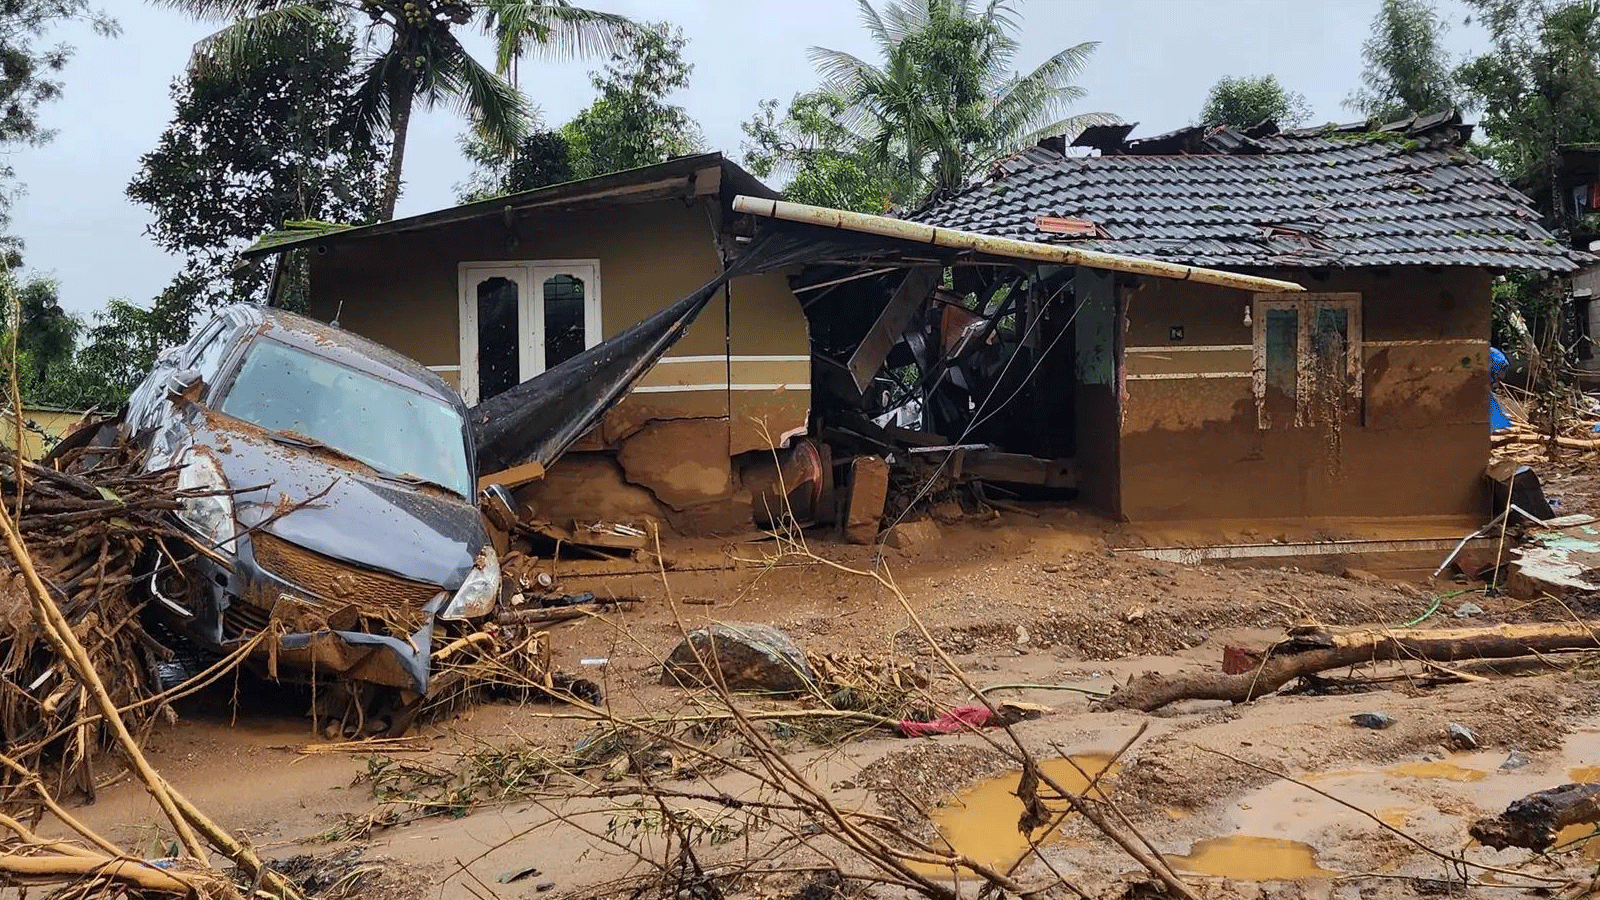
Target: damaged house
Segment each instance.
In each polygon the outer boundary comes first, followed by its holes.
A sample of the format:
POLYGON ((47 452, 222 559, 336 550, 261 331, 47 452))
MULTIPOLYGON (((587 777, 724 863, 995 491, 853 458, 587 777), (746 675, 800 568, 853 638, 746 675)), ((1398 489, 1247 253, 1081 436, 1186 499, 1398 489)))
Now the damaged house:
MULTIPOLYGON (((813 291, 801 284, 818 356, 816 404, 822 416, 863 437, 908 407, 905 396, 921 398, 917 427, 943 445, 982 445, 1052 463, 1058 485, 1075 484, 1079 497, 1111 516, 1136 521, 1479 516, 1484 508, 1483 474, 1488 452, 1488 359, 1492 280, 1509 269, 1571 273, 1580 260, 1539 226, 1529 202, 1465 149, 1470 128, 1451 115, 1371 127, 1364 125, 1291 131, 1197 127, 1137 140, 1129 125, 1091 127, 1071 145, 1049 141, 996 163, 987 179, 908 216, 913 222, 1052 248, 1105 252, 1290 281, 1300 292, 1256 293, 1230 285, 1069 266, 956 266, 942 284, 935 269, 887 274, 813 291), (867 379, 915 387, 887 403, 867 379)), ((838 268, 810 267, 805 278, 820 284, 845 277, 838 268)), ((911 446, 917 436, 883 429, 873 437, 911 446)), ((1049 474, 1021 481, 1051 485, 1049 474)))
MULTIPOLYGON (((310 315, 365 336, 424 363, 460 390, 469 405, 486 401, 574 357, 715 279, 735 250, 730 203, 735 194, 769 198, 777 195, 717 152, 670 160, 658 165, 501 197, 383 223, 263 244, 254 256, 299 249, 310 256, 310 315)), ((807 321, 781 272, 731 278, 677 343, 542 481, 527 472, 495 479, 517 489, 517 500, 549 521, 666 521, 683 531, 717 530, 751 522, 751 505, 741 469, 771 470, 774 449, 805 433, 811 398, 807 321)), ((493 454, 481 475, 494 474, 493 454)))

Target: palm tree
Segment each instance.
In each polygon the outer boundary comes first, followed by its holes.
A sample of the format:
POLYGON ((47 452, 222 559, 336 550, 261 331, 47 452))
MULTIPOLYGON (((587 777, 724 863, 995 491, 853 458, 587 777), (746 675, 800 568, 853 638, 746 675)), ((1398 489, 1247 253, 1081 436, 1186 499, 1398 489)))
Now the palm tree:
POLYGON ((382 218, 392 219, 400 188, 406 142, 412 112, 419 100, 426 109, 453 101, 470 120, 476 132, 499 151, 511 154, 534 122, 529 102, 506 77, 525 53, 561 58, 611 52, 632 24, 625 17, 572 6, 569 0, 152 0, 200 19, 224 22, 224 27, 196 46, 194 64, 235 68, 263 47, 321 19, 340 18, 366 30, 369 49, 352 101, 358 127, 389 132, 390 151, 380 204, 382 218), (461 43, 457 30, 475 20, 497 41, 496 69, 492 71, 475 60, 461 43))
POLYGON ((1089 125, 1118 120, 1105 113, 1065 114, 1086 92, 1074 83, 1098 44, 1086 41, 1060 51, 1025 76, 1013 70, 1020 21, 1007 0, 992 0, 980 8, 971 0, 889 0, 880 11, 870 0, 857 0, 862 20, 883 58, 877 65, 842 51, 813 46, 809 54, 824 80, 825 89, 838 96, 846 109, 839 123, 854 135, 871 159, 898 172, 904 187, 897 198, 902 205, 957 188, 998 158, 1048 136, 1077 133, 1089 125))

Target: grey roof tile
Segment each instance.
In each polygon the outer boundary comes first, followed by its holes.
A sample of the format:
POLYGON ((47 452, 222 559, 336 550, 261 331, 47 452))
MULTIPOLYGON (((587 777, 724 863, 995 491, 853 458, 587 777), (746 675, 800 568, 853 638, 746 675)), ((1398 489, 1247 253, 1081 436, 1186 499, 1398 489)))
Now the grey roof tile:
MULTIPOLYGON (((1459 148, 1460 128, 1451 121, 1428 119, 1384 125, 1382 135, 1354 125, 1341 131, 1320 129, 1252 137, 1213 131, 1201 141, 1203 152, 1187 155, 1139 155, 1137 139, 1121 155, 1065 156, 1037 146, 997 162, 988 179, 908 217, 938 226, 1210 266, 1327 266, 1461 265, 1571 272, 1592 259, 1567 248, 1540 226, 1528 200, 1500 180, 1494 171, 1459 148), (1096 222, 1107 236, 1088 239, 1043 233, 1033 224, 1037 215, 1082 218, 1096 222)), ((1184 140, 1182 131, 1160 136, 1164 149, 1184 140)))

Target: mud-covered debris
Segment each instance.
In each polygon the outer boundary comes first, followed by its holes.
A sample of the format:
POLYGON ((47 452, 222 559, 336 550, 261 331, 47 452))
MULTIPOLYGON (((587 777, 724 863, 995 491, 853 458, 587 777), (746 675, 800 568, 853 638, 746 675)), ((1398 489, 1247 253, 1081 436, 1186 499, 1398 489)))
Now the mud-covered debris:
POLYGON ((1470 601, 1467 601, 1460 604, 1456 609, 1454 615, 1459 618, 1466 618, 1479 617, 1485 615, 1486 611, 1480 606, 1470 601))
POLYGON ((498 883, 506 884, 514 882, 537 875, 541 874, 540 870, 535 866, 529 866, 524 868, 509 870, 501 874, 497 879, 498 883))
POLYGON ((1350 718, 1353 725, 1359 727, 1377 730, 1387 729, 1395 723, 1395 719, 1382 712, 1366 712, 1352 715, 1350 718))
POLYGON ((1452 722, 1447 725, 1447 735, 1449 743, 1453 748, 1461 750, 1469 750, 1476 749, 1480 746, 1476 736, 1472 730, 1462 725, 1452 722))
POLYGON ((758 692, 776 695, 791 695, 809 691, 817 680, 804 652, 783 632, 768 625, 729 623, 719 623, 693 632, 672 651, 664 666, 661 681, 668 685, 695 686, 719 683, 736 692, 758 692))
POLYGON ((1530 759, 1525 754, 1518 750, 1513 749, 1499 766, 1499 770, 1508 771, 1519 769, 1529 765, 1530 759))

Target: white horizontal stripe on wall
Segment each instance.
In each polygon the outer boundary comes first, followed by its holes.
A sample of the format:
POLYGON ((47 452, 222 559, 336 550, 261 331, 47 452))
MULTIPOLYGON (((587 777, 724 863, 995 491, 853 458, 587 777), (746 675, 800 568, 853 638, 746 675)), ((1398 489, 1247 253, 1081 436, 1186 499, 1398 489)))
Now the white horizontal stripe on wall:
POLYGON ((708 391, 724 391, 728 390, 745 391, 810 390, 810 383, 735 383, 730 385, 720 384, 658 385, 635 387, 632 392, 639 393, 699 392, 708 391))
POLYGON ((1131 374, 1127 376, 1127 380, 1168 380, 1198 378, 1252 378, 1252 372, 1198 372, 1196 373, 1169 373, 1131 374))
POLYGON ((697 356, 670 356, 661 358, 657 363, 662 365, 677 363, 701 363, 729 361, 734 362, 810 362, 810 355, 734 355, 730 356, 716 355, 699 355, 697 356))
POLYGON ((1240 345, 1186 345, 1129 347, 1125 348, 1125 353, 1147 353, 1162 354, 1172 352, 1230 351, 1248 351, 1253 350, 1253 345, 1247 344, 1240 345))

